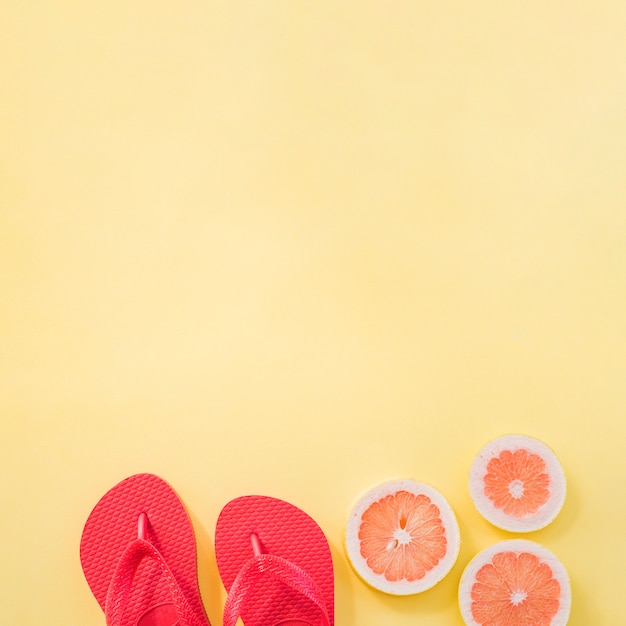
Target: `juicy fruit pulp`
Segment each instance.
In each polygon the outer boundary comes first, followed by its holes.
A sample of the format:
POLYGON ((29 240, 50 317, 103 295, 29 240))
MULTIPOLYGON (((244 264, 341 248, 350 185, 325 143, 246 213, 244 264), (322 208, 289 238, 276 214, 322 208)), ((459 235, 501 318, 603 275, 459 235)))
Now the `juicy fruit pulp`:
POLYGON ((567 575, 563 567, 552 553, 535 543, 522 540, 513 540, 497 544, 479 554, 468 566, 462 576, 459 593, 460 606, 466 624, 476 626, 555 626, 565 624, 569 613, 570 593, 567 575))
POLYGON ((534 555, 527 552, 517 554, 513 552, 502 552, 494 557, 491 563, 485 564, 477 573, 476 582, 472 588, 472 614, 475 620, 482 624, 496 617, 503 623, 529 623, 548 626, 559 609, 560 584, 552 575, 551 569, 534 555))
POLYGON ((447 574, 456 560, 459 547, 459 531, 453 512, 441 494, 428 485, 406 480, 386 483, 366 494, 356 505, 348 522, 346 533, 346 546, 349 558, 357 573, 368 583, 378 589, 389 593, 402 595, 420 592, 431 587, 447 574))
POLYGON ((497 457, 490 460, 487 466, 487 473, 484 479, 484 491, 496 508, 501 509, 505 513, 519 519, 535 513, 548 501, 550 494, 550 478, 547 472, 546 464, 541 457, 524 449, 512 451, 506 450, 497 457))
POLYGON ((564 473, 556 456, 545 444, 533 438, 520 435, 509 435, 497 439, 487 444, 479 453, 473 463, 470 473, 470 492, 476 508, 489 522, 502 529, 517 532, 529 532, 544 527, 554 519, 560 510, 564 501, 566 488, 564 473))
POLYGON ((428 497, 422 494, 416 496, 406 491, 399 491, 394 494, 386 496, 366 510, 362 517, 363 522, 359 530, 360 552, 375 573, 384 575, 387 580, 396 581, 403 579, 411 581, 423 578, 446 554, 447 543, 439 509, 428 497))

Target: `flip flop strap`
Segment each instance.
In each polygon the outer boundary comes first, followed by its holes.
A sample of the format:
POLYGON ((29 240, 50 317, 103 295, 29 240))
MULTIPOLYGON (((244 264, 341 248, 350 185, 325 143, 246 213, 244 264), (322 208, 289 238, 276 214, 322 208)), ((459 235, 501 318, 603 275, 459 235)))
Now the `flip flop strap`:
POLYGON ((235 626, 237 621, 255 586, 263 578, 269 576, 285 584, 301 595, 309 599, 320 611, 321 615, 320 626, 331 626, 325 602, 317 584, 306 571, 286 559, 270 554, 262 554, 251 559, 244 565, 233 582, 226 601, 224 609, 223 626, 235 626))
POLYGON ((134 576, 140 564, 145 558, 149 558, 156 562, 167 581, 167 585, 180 619, 180 626, 206 626, 205 622, 198 619, 197 614, 189 604, 177 581, 160 552, 149 542, 143 539, 136 539, 128 545, 119 560, 108 588, 105 604, 105 613, 107 626, 121 626, 124 613, 131 595, 131 589, 134 576))

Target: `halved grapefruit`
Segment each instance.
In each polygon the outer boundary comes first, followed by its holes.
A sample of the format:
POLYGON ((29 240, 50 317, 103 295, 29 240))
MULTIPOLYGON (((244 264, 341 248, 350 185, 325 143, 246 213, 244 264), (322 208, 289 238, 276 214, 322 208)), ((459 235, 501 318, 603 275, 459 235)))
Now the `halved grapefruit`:
POLYGON ((571 592, 567 572, 555 555, 539 544, 526 540, 519 539, 500 542, 482 551, 467 566, 461 578, 459 590, 459 603, 462 616, 467 626, 564 626, 568 620, 571 603, 571 592))
POLYGON ((348 519, 345 540, 348 558, 356 572, 366 583, 379 590, 393 595, 407 595, 422 592, 438 583, 450 570, 457 559, 460 543, 459 529, 453 510, 443 496, 431 486, 410 480, 395 480, 383 484, 369 491, 357 502, 348 519))
POLYGON ((561 509, 565 498, 566 482, 563 470, 553 451, 539 440, 523 435, 507 435, 491 441, 479 453, 471 466, 469 486, 472 499, 477 509, 490 523, 504 530, 515 532, 530 532, 544 527, 554 519, 561 509))

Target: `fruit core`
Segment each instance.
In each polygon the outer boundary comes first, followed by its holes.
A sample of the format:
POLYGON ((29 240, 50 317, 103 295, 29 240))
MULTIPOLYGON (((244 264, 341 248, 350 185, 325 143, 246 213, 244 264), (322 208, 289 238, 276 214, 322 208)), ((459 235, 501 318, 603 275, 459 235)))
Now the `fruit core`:
POLYGON ((522 603, 526 598, 528 594, 526 592, 522 591, 516 591, 511 594, 511 603, 516 606, 522 603))
POLYGON ((517 499, 521 498, 524 494, 524 483, 520 480, 516 479, 511 482, 508 487, 510 495, 514 498, 517 499))

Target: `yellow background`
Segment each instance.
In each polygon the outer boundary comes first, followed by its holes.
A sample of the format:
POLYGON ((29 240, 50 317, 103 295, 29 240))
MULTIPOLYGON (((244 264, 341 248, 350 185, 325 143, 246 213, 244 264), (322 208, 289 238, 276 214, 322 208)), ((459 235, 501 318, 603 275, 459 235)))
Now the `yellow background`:
POLYGON ((557 451, 570 483, 565 507, 553 525, 529 536, 558 554, 572 576, 572 625, 623 624, 625 538, 626 192, 624 173, 626 136, 625 7, 624 2, 320 2, 0 1, 0 283, 1 538, 0 616, 3 624, 102 625, 103 617, 83 578, 77 547, 85 518, 103 493, 126 475, 146 470, 160 475, 176 488, 193 515, 200 545, 201 585, 210 620, 219 626, 224 596, 211 547, 218 510, 232 497, 256 492, 287 499, 312 514, 329 536, 336 568, 336 623, 344 626, 461 625, 455 593, 463 567, 481 548, 513 535, 493 529, 473 508, 466 488, 470 462, 483 443, 505 432, 536 435, 557 451), (463 542, 458 563, 444 582, 422 595, 396 599, 367 588, 350 570, 342 549, 343 521, 356 498, 372 485, 396 477, 413 477, 439 487, 457 511, 463 542))

